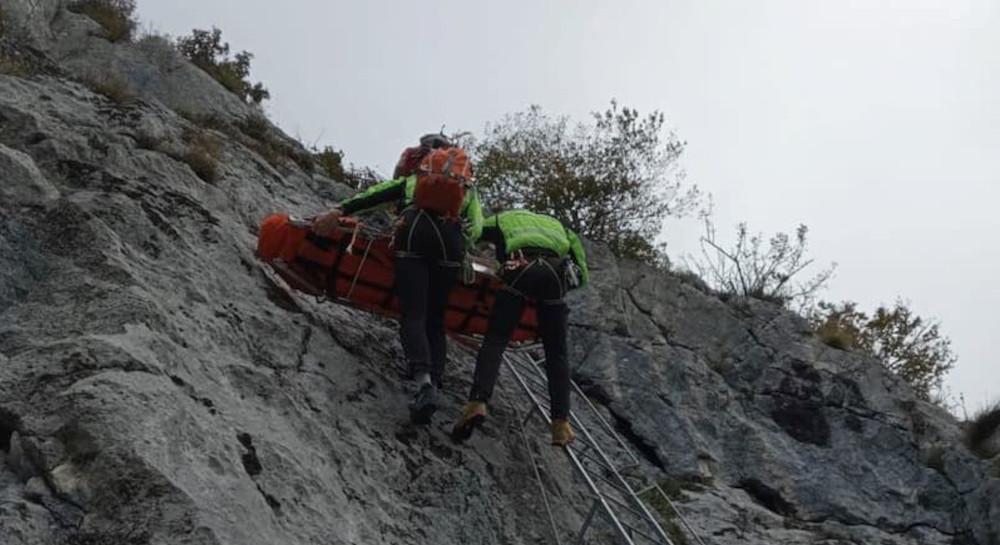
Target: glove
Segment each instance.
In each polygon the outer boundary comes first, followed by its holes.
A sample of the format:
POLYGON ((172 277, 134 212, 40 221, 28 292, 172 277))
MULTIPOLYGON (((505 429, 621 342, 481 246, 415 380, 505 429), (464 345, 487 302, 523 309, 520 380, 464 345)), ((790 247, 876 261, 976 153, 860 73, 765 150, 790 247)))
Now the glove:
POLYGON ((334 208, 328 212, 317 216, 313 221, 311 229, 316 234, 323 237, 331 237, 336 230, 340 225, 339 220, 343 213, 339 208, 334 208))

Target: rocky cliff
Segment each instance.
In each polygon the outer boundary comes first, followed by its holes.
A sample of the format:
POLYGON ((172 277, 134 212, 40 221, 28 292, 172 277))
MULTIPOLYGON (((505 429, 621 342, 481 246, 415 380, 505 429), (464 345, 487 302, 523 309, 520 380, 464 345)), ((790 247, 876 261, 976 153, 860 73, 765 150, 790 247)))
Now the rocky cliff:
MULTIPOLYGON (((525 401, 504 377, 495 414, 481 435, 462 447, 451 444, 446 434, 469 386, 470 356, 453 349, 444 408, 429 429, 408 425, 394 324, 336 305, 290 297, 267 282, 253 256, 255 226, 271 210, 315 213, 348 191, 314 171, 302 148, 156 38, 133 44, 110 44, 90 18, 68 12, 60 0, 2 0, 4 73, 0 75, 0 539, 5 544, 300 544, 549 543, 550 535, 524 442, 511 430, 525 401)), ((591 247, 594 285, 575 295, 572 334, 574 376, 642 456, 644 473, 672 490, 682 511, 708 544, 996 544, 1000 543, 1000 481, 996 464, 980 460, 960 445, 958 424, 947 413, 915 399, 905 384, 868 359, 822 345, 796 315, 757 301, 724 301, 686 280, 613 258, 601 247, 591 247)), ((565 498, 555 510, 565 540, 589 508, 584 489, 536 428, 549 491, 565 498)))

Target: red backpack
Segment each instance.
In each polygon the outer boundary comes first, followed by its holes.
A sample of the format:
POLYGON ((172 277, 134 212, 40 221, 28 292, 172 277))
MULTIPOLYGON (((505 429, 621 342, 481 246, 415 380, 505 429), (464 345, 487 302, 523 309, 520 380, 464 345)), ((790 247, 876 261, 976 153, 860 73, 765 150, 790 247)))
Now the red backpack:
POLYGON ((470 159, 463 149, 456 147, 434 149, 422 159, 417 172, 417 180, 414 192, 414 202, 415 206, 446 218, 453 219, 459 217, 466 193, 466 187, 472 180, 472 168, 470 159))
POLYGON ((449 139, 442 134, 432 134, 421 136, 419 146, 411 147, 404 149, 395 167, 393 175, 393 179, 416 174, 424 158, 435 149, 452 147, 449 139))
POLYGON ((409 176, 416 173, 422 160, 431 150, 422 146, 417 146, 404 149, 394 170, 393 179, 409 176))

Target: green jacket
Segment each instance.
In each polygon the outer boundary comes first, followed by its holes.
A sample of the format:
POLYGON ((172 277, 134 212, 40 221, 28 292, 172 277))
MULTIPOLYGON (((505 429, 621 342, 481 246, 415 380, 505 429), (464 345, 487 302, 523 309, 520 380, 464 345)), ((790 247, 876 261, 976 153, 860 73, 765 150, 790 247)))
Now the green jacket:
MULTIPOLYGON (((416 174, 379 183, 356 195, 341 202, 339 207, 345 214, 350 215, 380 207, 385 207, 395 204, 401 209, 407 207, 412 203, 417 179, 416 174)), ((483 225, 483 214, 477 190, 472 186, 466 193, 460 214, 463 220, 466 237, 471 244, 480 238, 483 225)))
POLYGON ((506 261, 510 253, 523 248, 538 248, 552 251, 562 258, 569 254, 580 270, 580 286, 585 285, 589 280, 589 275, 585 252, 579 238, 572 230, 565 228, 559 220, 549 216, 522 210, 513 210, 500 213, 483 220, 482 239, 495 244, 499 260, 506 261))

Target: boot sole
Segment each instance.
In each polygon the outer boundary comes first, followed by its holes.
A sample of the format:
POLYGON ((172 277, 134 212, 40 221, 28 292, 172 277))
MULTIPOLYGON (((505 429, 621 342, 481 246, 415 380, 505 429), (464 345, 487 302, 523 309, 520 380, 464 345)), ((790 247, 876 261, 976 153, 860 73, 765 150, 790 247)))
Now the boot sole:
POLYGON ((411 409, 410 413, 411 423, 419 425, 426 425, 431 423, 432 416, 436 411, 438 407, 434 404, 429 404, 417 409, 411 409))
POLYGON ((571 444, 575 441, 575 437, 567 441, 563 442, 552 441, 550 445, 560 447, 565 447, 571 444))
POLYGON ((473 434, 476 428, 480 427, 487 417, 480 415, 476 415, 468 420, 457 425, 453 429, 451 435, 452 440, 460 443, 469 439, 473 434))

